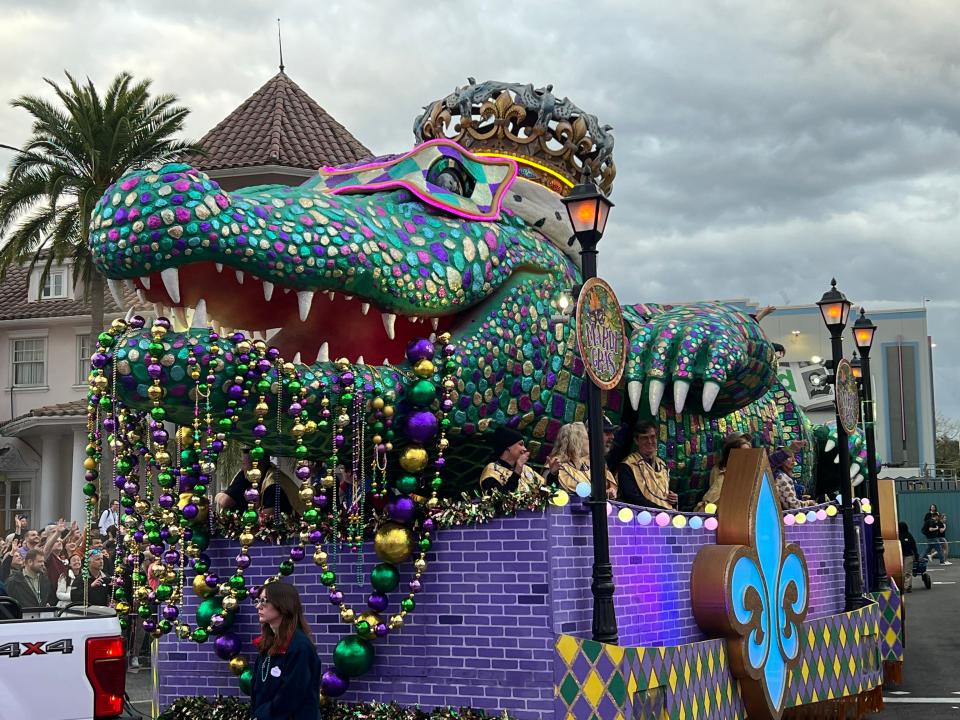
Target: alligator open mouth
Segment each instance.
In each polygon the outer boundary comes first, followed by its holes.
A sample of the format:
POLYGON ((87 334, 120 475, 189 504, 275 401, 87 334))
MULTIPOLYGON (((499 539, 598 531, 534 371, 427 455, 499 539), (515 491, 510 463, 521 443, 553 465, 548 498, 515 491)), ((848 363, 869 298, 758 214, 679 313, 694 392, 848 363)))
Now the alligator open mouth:
POLYGON ((116 296, 119 282, 131 284, 141 301, 154 304, 156 311, 174 321, 174 329, 209 325, 221 333, 239 330, 276 346, 284 357, 305 363, 322 362, 344 357, 356 364, 395 364, 403 361, 409 340, 455 330, 459 315, 432 316, 408 316, 380 309, 369 299, 332 290, 320 291, 298 290, 211 262, 198 262, 167 269, 131 280, 109 281, 116 296))

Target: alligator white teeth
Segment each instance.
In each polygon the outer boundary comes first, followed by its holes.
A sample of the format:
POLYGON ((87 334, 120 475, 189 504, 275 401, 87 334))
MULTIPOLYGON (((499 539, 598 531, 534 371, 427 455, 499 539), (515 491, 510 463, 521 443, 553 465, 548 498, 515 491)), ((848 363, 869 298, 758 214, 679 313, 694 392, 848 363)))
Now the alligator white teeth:
POLYGON ((175 322, 175 330, 182 331, 188 327, 185 308, 179 306, 177 307, 171 308, 171 314, 175 322))
POLYGON ((300 321, 306 321, 311 309, 314 295, 314 291, 298 291, 297 294, 299 314, 300 321))
POLYGON ((202 297, 197 303, 190 324, 191 328, 204 328, 207 324, 206 301, 202 297))
POLYGON ((134 311, 133 307, 129 307, 127 311, 125 316, 125 320, 128 324, 129 323, 133 317, 134 311))
POLYGON ((436 342, 437 338, 436 333, 431 333, 429 337, 430 342, 436 342))
POLYGON ((363 365, 365 363, 364 359, 362 355, 358 355, 357 359, 355 364, 359 365, 363 365))
POLYGON ((244 272, 240 270, 236 270, 235 272, 235 276, 238 283, 242 285, 244 282, 244 272))
POLYGON ((836 446, 835 440, 828 439, 824 446, 824 452, 829 452, 833 450, 836 446))
POLYGON ((856 487, 862 483, 865 477, 857 471, 857 473, 853 476, 852 481, 852 487, 856 487))
POLYGON ((151 288, 151 281, 149 276, 146 275, 139 278, 140 281, 144 288, 148 290, 151 288))
POLYGON ((301 353, 298 351, 294 356, 292 362, 295 364, 301 364, 301 353))
POLYGON ((391 313, 382 313, 382 319, 385 330, 388 337, 392 341, 395 337, 395 325, 396 315, 391 313))
POLYGON ((385 366, 390 364, 390 362, 388 358, 384 357, 381 363, 381 365, 383 365, 385 366))
POLYGON ((283 290, 284 294, 288 294, 291 292, 291 288, 287 287, 284 287, 283 290))
POLYGON ((709 412, 712 408, 720 390, 720 385, 714 381, 705 381, 702 394, 702 407, 705 412, 709 412))
POLYGON ((217 272, 220 273, 223 271, 223 267, 224 267, 222 263, 215 263, 215 267, 217 272))
POLYGON ((653 416, 657 415, 665 388, 665 384, 662 380, 656 379, 651 379, 649 386, 649 397, 648 395, 650 411, 653 416))
POLYGON ((161 271, 161 278, 168 294, 173 303, 180 303, 179 273, 177 268, 168 268, 161 271))
POLYGON ((330 301, 334 301, 336 296, 334 291, 327 291, 326 293, 330 301))
POLYGON ((839 464, 839 452, 834 458, 833 463, 835 464, 839 464))
POLYGON ((438 329, 439 319, 438 317, 432 317, 431 320, 431 324, 433 328, 433 330, 437 330, 438 329))
POLYGON ((345 299, 348 301, 352 301, 354 298, 354 296, 352 295, 345 295, 345 299))
POLYGON ((361 311, 362 315, 366 316, 370 308, 370 304, 368 303, 362 303, 361 306, 361 311))
POLYGON ((317 355, 316 362, 329 362, 329 348, 327 342, 323 342, 320 347, 317 355))
POLYGON ((673 385, 674 397, 674 412, 679 415, 682 411, 690 388, 690 384, 684 381, 679 380, 675 380, 673 385))
POLYGON ((113 298, 118 306, 122 308, 125 304, 122 299, 122 285, 121 281, 114 279, 108 279, 108 287, 113 298))
POLYGON ((630 380, 627 386, 628 394, 631 405, 634 410, 638 410, 642 392, 642 382, 637 380, 630 380))
POLYGON ((849 472, 851 479, 856 477, 860 470, 859 466, 855 464, 851 464, 849 472))
POLYGON ((419 318, 416 316, 409 316, 408 319, 411 323, 417 323, 419 318))
POLYGON ((136 291, 136 295, 138 300, 141 304, 147 304, 146 296, 142 290, 138 288, 136 291))
POLYGON ((274 284, 267 281, 263 281, 263 292, 264 300, 268 302, 270 301, 274 290, 274 284))

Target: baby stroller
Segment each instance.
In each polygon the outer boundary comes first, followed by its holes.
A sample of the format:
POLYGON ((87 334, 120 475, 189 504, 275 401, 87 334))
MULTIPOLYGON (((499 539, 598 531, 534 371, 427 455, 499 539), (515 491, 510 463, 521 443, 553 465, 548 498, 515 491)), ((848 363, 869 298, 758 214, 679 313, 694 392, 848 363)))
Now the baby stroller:
POLYGON ((932 585, 931 579, 927 571, 928 559, 926 555, 914 556, 914 559, 912 569, 912 577, 920 577, 924 585, 927 589, 931 589, 932 585))

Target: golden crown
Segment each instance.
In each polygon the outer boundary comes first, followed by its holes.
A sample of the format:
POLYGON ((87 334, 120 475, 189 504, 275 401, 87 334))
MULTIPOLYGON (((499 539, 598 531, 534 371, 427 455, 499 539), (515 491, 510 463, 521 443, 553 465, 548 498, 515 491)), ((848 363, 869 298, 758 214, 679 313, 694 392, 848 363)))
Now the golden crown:
POLYGON ((443 99, 428 105, 414 123, 414 133, 418 142, 441 138, 451 139, 475 154, 509 157, 518 162, 520 176, 539 183, 561 195, 566 195, 573 186, 589 175, 603 193, 610 195, 616 171, 613 156, 614 139, 609 125, 601 125, 595 116, 583 111, 566 98, 560 99, 553 94, 551 85, 536 89, 530 84, 505 83, 492 81, 477 83, 474 78, 468 78, 468 83, 443 99))

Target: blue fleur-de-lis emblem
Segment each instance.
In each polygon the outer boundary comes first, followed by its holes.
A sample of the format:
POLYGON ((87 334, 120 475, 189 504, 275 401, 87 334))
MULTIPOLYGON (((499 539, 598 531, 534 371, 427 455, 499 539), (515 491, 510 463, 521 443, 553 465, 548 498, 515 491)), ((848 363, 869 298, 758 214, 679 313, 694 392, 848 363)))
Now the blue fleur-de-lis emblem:
POLYGON ((731 453, 719 502, 717 545, 702 548, 694 563, 691 591, 695 618, 705 633, 727 637, 732 672, 740 681, 741 693, 750 718, 779 718, 784 708, 789 670, 799 657, 801 648, 801 628, 808 607, 808 578, 804 554, 797 545, 785 544, 781 510, 772 482, 765 452, 761 450, 744 450, 731 453))

